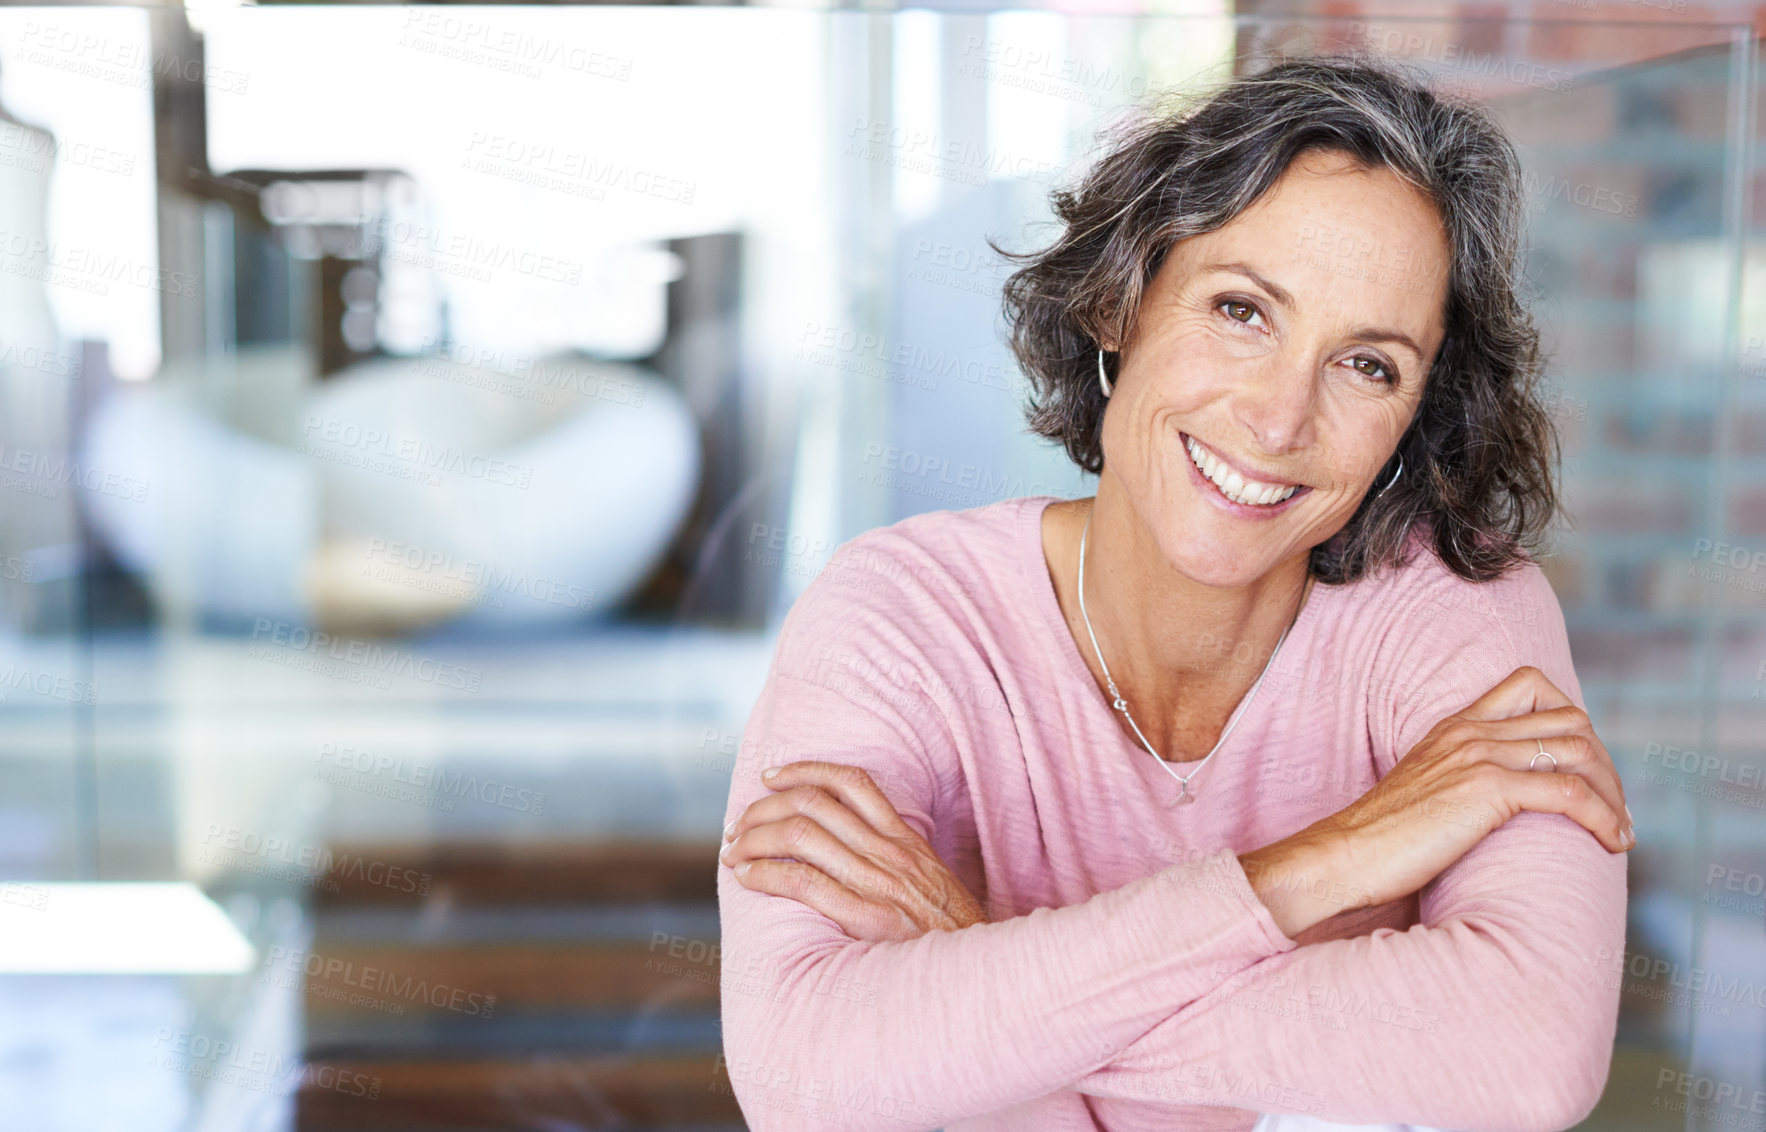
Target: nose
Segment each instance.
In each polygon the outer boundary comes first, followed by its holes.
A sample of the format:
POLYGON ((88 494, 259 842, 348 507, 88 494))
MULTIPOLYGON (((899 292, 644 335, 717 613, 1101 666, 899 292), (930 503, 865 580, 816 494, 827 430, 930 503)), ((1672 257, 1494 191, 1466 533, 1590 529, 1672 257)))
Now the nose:
POLYGON ((1269 455, 1279 455, 1310 445, 1319 378, 1310 364, 1297 364, 1291 359, 1274 358, 1261 372, 1246 375, 1246 381, 1233 398, 1235 418, 1252 434, 1261 450, 1269 455))

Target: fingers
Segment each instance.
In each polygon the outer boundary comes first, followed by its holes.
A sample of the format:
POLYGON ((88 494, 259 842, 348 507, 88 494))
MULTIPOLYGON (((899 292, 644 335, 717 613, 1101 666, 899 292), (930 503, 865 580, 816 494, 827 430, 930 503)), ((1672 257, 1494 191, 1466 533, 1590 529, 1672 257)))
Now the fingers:
POLYGON ((727 828, 726 845, 744 839, 744 835, 766 824, 787 821, 798 815, 805 815, 846 844, 857 850, 876 850, 885 839, 871 825, 822 787, 805 784, 789 788, 753 801, 727 828))
POLYGON ((956 930, 988 920, 981 907, 943 863, 924 836, 903 820, 866 770, 842 764, 806 761, 787 765, 763 781, 776 792, 752 801, 726 828, 721 860, 745 887, 790 897, 818 909, 854 940, 911 940, 931 930, 956 930))
MULTIPOLYGON (((825 786, 808 783, 786 787, 787 775, 783 771, 769 783, 781 789, 750 804, 728 828, 728 837, 719 860, 732 868, 767 858, 806 864, 863 900, 905 909, 925 903, 917 889, 904 878, 916 876, 912 849, 902 844, 902 839, 923 840, 889 808, 890 824, 901 829, 901 840, 884 836, 825 786)), ((871 794, 883 798, 862 769, 827 763, 799 766, 797 776, 847 787, 847 796, 863 803, 871 794)))
POLYGON ((1554 736, 1581 734, 1592 735, 1592 724, 1583 710, 1571 703, 1562 706, 1509 717, 1480 722, 1479 730, 1482 734, 1499 739, 1526 739, 1543 738, 1548 740, 1554 736))
POLYGON ((1615 812, 1623 814, 1626 827, 1632 826, 1623 785, 1609 752, 1596 734, 1585 712, 1572 705, 1477 724, 1478 731, 1491 740, 1508 741, 1517 744, 1499 761, 1512 769, 1553 769, 1551 762, 1538 757, 1541 744, 1561 767, 1588 778, 1615 812))
POLYGON ((775 768, 776 772, 769 778, 764 770, 761 781, 771 789, 782 790, 801 785, 820 786, 879 832, 893 837, 916 832, 903 821, 895 806, 877 785, 870 774, 861 767, 816 760, 801 760, 775 768))
POLYGON ((1585 781, 1609 811, 1617 815, 1622 832, 1630 830, 1630 821, 1618 775, 1606 753, 1591 736, 1568 734, 1545 739, 1534 737, 1505 740, 1488 740, 1479 745, 1480 752, 1497 764, 1512 771, 1576 776, 1585 781), (1549 758, 1540 754, 1542 746, 1549 758))
POLYGON ((1636 843, 1626 835, 1627 820, 1614 810, 1584 778, 1575 774, 1544 771, 1511 771, 1501 770, 1503 795, 1521 810, 1564 814, 1584 827, 1611 852, 1624 852, 1636 843))
POLYGON ((831 919, 850 938, 871 940, 912 938, 911 923, 899 909, 866 900, 812 865, 797 861, 757 859, 745 863, 747 867, 736 873, 738 881, 748 889, 785 897, 807 905, 831 919))
POLYGON ((790 858, 811 865, 830 878, 861 895, 893 900, 900 895, 902 886, 899 880, 864 854, 831 833, 816 820, 804 814, 795 814, 785 819, 754 826, 726 845, 720 855, 720 861, 732 867, 758 858, 790 858))
POLYGON ((1476 720, 1498 720, 1528 713, 1575 705, 1568 697, 1547 679, 1542 671, 1533 666, 1524 666, 1516 670, 1460 713, 1463 717, 1476 720))

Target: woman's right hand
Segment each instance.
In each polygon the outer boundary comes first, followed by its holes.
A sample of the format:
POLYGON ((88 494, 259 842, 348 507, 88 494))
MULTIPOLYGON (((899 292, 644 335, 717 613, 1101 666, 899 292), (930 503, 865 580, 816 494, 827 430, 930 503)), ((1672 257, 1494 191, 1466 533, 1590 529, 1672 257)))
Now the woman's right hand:
POLYGON ((1283 932, 1290 936, 1343 910, 1386 903, 1412 894, 1437 876, 1485 836, 1523 810, 1564 814, 1581 824, 1612 852, 1626 851, 1636 844, 1617 769, 1583 713, 1536 668, 1523 666, 1462 711, 1441 721, 1377 784, 1353 804, 1279 842, 1239 857, 1249 880, 1283 932), (1558 769, 1528 769, 1539 756, 1541 740, 1558 769))

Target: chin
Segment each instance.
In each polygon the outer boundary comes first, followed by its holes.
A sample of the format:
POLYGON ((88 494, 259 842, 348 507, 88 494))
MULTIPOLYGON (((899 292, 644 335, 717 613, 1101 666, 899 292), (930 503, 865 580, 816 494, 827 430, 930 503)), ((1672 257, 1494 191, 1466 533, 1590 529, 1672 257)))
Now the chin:
POLYGON ((1179 513, 1170 515, 1161 525, 1157 538, 1165 558, 1177 572, 1200 584, 1220 588, 1238 588, 1257 581, 1270 571, 1280 559, 1266 534, 1220 530, 1216 516, 1179 513))

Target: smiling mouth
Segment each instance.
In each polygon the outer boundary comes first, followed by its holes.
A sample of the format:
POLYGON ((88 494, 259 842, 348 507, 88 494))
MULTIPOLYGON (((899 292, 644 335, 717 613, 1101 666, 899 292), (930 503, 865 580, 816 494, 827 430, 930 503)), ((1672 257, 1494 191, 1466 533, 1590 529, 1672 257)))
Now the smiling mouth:
POLYGON ((1243 506, 1275 508, 1304 489, 1303 485, 1270 483, 1246 479, 1194 438, 1186 434, 1184 440, 1186 448, 1197 469, 1230 501, 1243 506))

